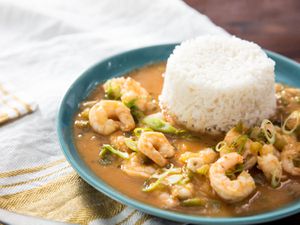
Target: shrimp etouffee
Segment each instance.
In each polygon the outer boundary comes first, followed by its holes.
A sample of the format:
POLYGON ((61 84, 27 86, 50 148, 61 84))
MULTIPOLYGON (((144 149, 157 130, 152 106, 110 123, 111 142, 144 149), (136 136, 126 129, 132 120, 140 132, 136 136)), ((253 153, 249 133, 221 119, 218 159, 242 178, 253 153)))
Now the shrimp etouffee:
POLYGON ((158 103, 158 97, 162 88, 165 63, 159 63, 142 68, 120 78, 113 78, 97 86, 88 98, 80 106, 78 113, 74 119, 74 140, 80 155, 91 170, 107 183, 121 192, 131 197, 155 206, 179 212, 210 216, 237 216, 250 215, 272 210, 298 200, 300 195, 300 90, 276 83, 277 110, 275 115, 271 118, 266 118, 254 127, 247 127, 241 122, 237 124, 226 133, 215 135, 191 132, 175 124, 171 117, 162 112, 158 103))

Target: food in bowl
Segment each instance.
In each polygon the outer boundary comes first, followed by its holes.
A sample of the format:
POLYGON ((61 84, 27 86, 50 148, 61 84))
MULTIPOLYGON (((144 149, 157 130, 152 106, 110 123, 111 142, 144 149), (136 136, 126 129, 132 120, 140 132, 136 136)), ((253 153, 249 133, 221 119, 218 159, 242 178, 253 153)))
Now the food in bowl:
MULTIPOLYGON (((161 97, 159 102, 158 98, 165 86, 168 74, 168 64, 162 63, 150 65, 132 72, 124 77, 111 79, 97 86, 88 98, 81 105, 78 113, 74 119, 74 139, 78 152, 93 172, 110 185, 128 196, 159 207, 185 213, 209 216, 239 216, 255 214, 275 209, 298 199, 300 195, 300 147, 298 143, 299 130, 300 90, 280 84, 274 84, 274 73, 266 74, 271 78, 266 81, 266 86, 273 85, 272 94, 266 92, 262 94, 261 99, 276 101, 275 107, 269 102, 258 106, 268 115, 263 117, 259 114, 254 120, 248 120, 241 115, 233 125, 219 126, 198 125, 194 127, 204 126, 199 130, 192 129, 175 115, 170 106, 161 97), (270 108, 264 110, 263 105, 270 108)), ((248 102, 243 105, 238 102, 238 106, 235 111, 245 110, 252 105, 248 102), (246 109, 240 107, 248 105, 246 109)), ((261 56, 262 65, 267 66, 272 72, 272 63, 261 56)), ((181 103, 187 106, 195 99, 188 99, 181 103)), ((215 106, 212 110, 222 110, 224 105, 215 106)), ((253 94, 260 93, 259 89, 253 89, 253 94)), ((256 98, 248 99, 257 105, 256 98)), ((191 69, 195 68, 194 62, 190 65, 191 69)), ((200 83, 196 88, 202 88, 200 83)), ((238 67, 243 64, 234 64, 238 67)), ((181 82, 183 86, 188 84, 181 82)))

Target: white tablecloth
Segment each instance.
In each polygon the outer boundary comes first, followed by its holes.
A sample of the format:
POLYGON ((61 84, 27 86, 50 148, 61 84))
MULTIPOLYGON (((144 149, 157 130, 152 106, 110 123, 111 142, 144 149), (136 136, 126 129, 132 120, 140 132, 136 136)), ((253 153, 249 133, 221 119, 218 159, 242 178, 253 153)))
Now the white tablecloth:
MULTIPOLYGON (((0 173, 0 196, 4 197, 26 191, 39 188, 54 180, 73 172, 72 168, 63 159, 56 135, 55 119, 60 101, 68 87, 83 71, 96 62, 111 55, 130 49, 162 43, 177 42, 203 34, 227 34, 224 30, 214 25, 206 16, 202 15, 178 0, 69 0, 30 0, 22 1, 10 0, 4 1, 0 0, 0 81, 8 82, 32 97, 39 105, 38 110, 34 113, 0 127, 0 150, 1 154, 0 173)), ((110 224, 121 221, 126 212, 132 210, 125 207, 121 213, 113 220, 94 219, 93 224, 110 224)), ((149 219, 149 223, 155 220, 149 219)), ((137 217, 142 215, 137 213, 137 217)))

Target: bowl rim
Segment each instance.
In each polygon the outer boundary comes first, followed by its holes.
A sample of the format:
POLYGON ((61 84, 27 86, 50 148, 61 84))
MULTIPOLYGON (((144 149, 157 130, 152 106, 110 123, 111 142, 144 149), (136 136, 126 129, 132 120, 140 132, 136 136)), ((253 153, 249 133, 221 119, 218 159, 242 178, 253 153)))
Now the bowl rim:
MULTIPOLYGON (((91 170, 83 168, 74 157, 69 150, 69 143, 64 139, 63 130, 63 113, 65 109, 64 106, 69 96, 73 91, 76 86, 80 84, 87 74, 101 64, 109 62, 112 58, 125 56, 128 54, 133 54, 138 51, 143 51, 155 48, 174 47, 180 43, 171 43, 169 44, 154 45, 141 48, 138 48, 123 52, 101 60, 90 67, 86 70, 74 81, 65 94, 60 103, 56 119, 57 134, 60 146, 61 149, 66 158, 73 168, 79 175, 83 179, 91 186, 113 199, 121 203, 139 210, 147 214, 150 214, 155 216, 173 221, 189 223, 218 224, 243 224, 265 222, 271 221, 285 217, 300 212, 300 201, 289 204, 281 208, 267 212, 262 213, 249 216, 233 217, 212 217, 188 214, 162 209, 148 204, 125 195, 109 185, 98 176, 96 180, 91 170)), ((271 51, 265 50, 270 57, 276 58, 284 63, 290 64, 297 67, 300 72, 300 64, 286 57, 271 51)))

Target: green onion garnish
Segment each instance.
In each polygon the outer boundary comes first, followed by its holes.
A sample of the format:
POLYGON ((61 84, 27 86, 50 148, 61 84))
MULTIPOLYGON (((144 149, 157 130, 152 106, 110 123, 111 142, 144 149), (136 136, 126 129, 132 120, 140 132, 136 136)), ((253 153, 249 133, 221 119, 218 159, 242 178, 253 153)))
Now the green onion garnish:
POLYGON ((296 130, 298 126, 300 121, 299 122, 300 113, 299 111, 295 111, 291 113, 284 122, 283 127, 282 125, 282 129, 283 133, 287 134, 291 134, 296 130), (291 121, 292 119, 296 119, 296 123, 293 124, 293 128, 289 130, 287 129, 286 128, 287 125, 290 119, 291 121))
POLYGON ((135 141, 129 138, 125 138, 125 143, 127 147, 133 151, 137 152, 138 151, 137 142, 138 141, 135 141))
POLYGON ((215 147, 215 149, 217 152, 221 152, 222 148, 223 148, 228 145, 227 144, 225 141, 223 141, 219 142, 215 147))
POLYGON ((114 148, 111 145, 105 144, 104 143, 100 151, 99 156, 102 158, 108 151, 120 157, 120 158, 127 159, 129 158, 129 154, 127 152, 123 152, 114 148))
POLYGON ((148 116, 144 118, 142 122, 146 125, 152 129, 156 131, 159 131, 164 133, 180 135, 181 134, 185 134, 186 132, 185 130, 174 128, 170 123, 166 122, 159 118, 151 116, 148 116))
POLYGON ((266 119, 265 118, 262 122, 261 127, 262 130, 266 139, 267 139, 270 144, 274 144, 275 143, 276 133, 275 128, 271 121, 266 119))
POLYGON ((230 147, 233 147, 236 151, 237 153, 242 154, 244 153, 244 148, 246 143, 248 139, 247 135, 241 135, 237 137, 233 142, 230 147))
POLYGON ((181 172, 181 169, 179 168, 174 168, 173 164, 172 163, 169 169, 165 169, 163 173, 159 174, 153 174, 144 184, 144 188, 141 190, 144 192, 150 192, 156 189, 161 185, 163 180, 168 176, 171 174, 177 174, 181 172), (150 180, 155 179, 156 179, 157 180, 153 182, 149 184, 148 184, 150 180))

